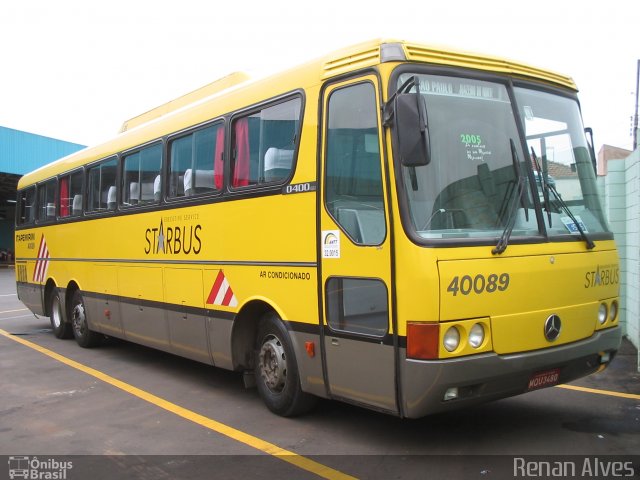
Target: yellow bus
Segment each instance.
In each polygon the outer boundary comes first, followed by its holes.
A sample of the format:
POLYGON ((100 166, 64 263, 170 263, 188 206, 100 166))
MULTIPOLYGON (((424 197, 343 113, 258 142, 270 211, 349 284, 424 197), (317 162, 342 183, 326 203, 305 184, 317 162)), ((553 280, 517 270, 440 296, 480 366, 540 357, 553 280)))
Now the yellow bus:
POLYGON ((409 419, 554 385, 605 369, 620 347, 618 254, 598 197, 593 155, 582 124, 576 86, 569 77, 506 60, 392 40, 378 40, 354 46, 274 76, 253 80, 235 74, 126 122, 115 139, 69 156, 23 176, 17 189, 16 272, 18 296, 35 314, 49 316, 56 337, 74 336, 81 347, 93 347, 108 335, 244 374, 247 386, 254 383, 269 410, 288 417, 307 411, 318 397, 341 400, 409 419))

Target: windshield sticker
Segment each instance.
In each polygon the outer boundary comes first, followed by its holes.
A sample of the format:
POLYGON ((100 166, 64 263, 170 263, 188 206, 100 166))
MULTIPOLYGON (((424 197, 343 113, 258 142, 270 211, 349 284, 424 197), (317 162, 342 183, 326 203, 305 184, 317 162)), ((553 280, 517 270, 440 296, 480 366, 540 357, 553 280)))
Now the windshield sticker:
POLYGON ((487 149, 486 145, 480 135, 468 134, 462 133, 460 136, 460 141, 466 149, 467 159, 471 161, 485 162, 485 157, 491 155, 492 151, 487 149))
POLYGON ((340 230, 322 230, 322 238, 323 258, 329 258, 336 259, 340 258, 340 230))
MULTIPOLYGON (((581 234, 578 228, 571 218, 567 216, 568 217, 562 217, 561 220, 569 232, 573 234, 581 234)), ((589 233, 587 229, 580 216, 576 215, 575 217, 580 227, 584 233, 589 233)))

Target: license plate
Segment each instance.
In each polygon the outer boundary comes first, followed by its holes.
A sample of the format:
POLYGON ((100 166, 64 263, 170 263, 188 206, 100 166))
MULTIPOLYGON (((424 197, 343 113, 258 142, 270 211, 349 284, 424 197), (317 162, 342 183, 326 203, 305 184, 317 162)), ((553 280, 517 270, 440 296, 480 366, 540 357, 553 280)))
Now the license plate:
POLYGON ((530 378, 528 384, 527 391, 535 390, 549 386, 556 385, 559 381, 560 369, 554 369, 535 373, 530 378))

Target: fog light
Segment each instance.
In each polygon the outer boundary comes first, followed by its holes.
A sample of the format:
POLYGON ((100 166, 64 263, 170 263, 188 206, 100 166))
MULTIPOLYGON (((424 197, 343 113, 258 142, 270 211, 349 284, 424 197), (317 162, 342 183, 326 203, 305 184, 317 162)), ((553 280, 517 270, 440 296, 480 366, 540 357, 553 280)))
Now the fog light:
POLYGON ((456 327, 450 327, 445 333, 443 342, 444 346, 447 351, 452 352, 458 348, 460 341, 460 335, 456 327))
POLYGON ((600 357, 600 363, 603 364, 609 363, 611 359, 611 355, 610 352, 604 352, 600 357))
POLYGON ((605 303, 601 303, 601 304, 598 311, 598 320, 600 324, 604 324, 607 319, 608 315, 608 311, 607 306, 605 303))
POLYGON ((444 396, 443 400, 446 401, 457 399, 459 395, 458 392, 458 388, 456 387, 452 387, 448 389, 447 389, 444 396))
POLYGON ((473 348, 477 348, 481 346, 484 340, 485 335, 483 326, 480 324, 475 324, 471 329, 469 335, 469 340, 468 338, 469 343, 473 348))
POLYGON ((609 313, 609 319, 612 323, 616 319, 618 312, 618 301, 614 300, 611 305, 609 313))

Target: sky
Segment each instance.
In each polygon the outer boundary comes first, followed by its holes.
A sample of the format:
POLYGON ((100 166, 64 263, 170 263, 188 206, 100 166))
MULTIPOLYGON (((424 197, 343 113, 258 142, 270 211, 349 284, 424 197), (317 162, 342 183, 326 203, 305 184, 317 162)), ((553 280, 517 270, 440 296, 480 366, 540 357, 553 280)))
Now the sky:
POLYGON ((68 0, 12 0, 0 6, 0 125, 91 146, 115 135, 125 120, 233 72, 242 71, 258 77, 287 68, 349 45, 376 38, 396 38, 499 56, 572 76, 578 86, 584 123, 594 129, 596 151, 603 144, 632 149, 631 118, 634 114, 637 65, 640 53, 640 2, 625 0, 590 2, 571 0, 538 0, 532 1, 474 0, 399 2, 372 0, 326 0, 311 2, 300 0, 243 0, 228 1, 186 0, 110 0, 106 1, 68 0))

